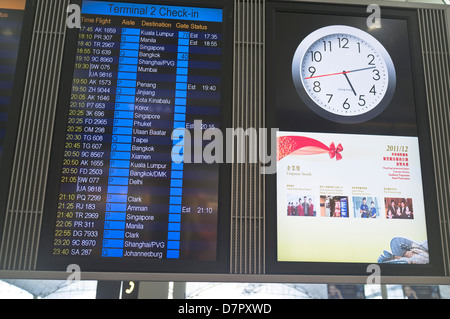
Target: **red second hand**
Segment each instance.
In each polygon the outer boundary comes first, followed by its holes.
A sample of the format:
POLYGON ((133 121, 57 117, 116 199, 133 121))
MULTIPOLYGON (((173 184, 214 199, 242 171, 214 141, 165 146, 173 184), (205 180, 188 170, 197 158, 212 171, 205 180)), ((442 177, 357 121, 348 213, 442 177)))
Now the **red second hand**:
POLYGON ((346 74, 352 72, 350 71, 347 71, 343 72, 336 73, 321 75, 317 76, 307 77, 304 79, 310 79, 315 78, 328 76, 335 75, 346 74))

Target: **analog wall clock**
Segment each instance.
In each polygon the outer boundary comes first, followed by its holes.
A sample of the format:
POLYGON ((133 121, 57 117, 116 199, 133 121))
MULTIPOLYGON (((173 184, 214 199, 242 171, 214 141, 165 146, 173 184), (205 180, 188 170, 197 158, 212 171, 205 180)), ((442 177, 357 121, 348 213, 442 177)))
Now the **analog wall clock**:
POLYGON ((307 106, 322 117, 335 122, 348 124, 365 122, 379 115, 389 104, 394 94, 396 85, 396 74, 393 62, 388 52, 380 42, 368 33, 354 27, 339 25, 334 25, 321 28, 308 35, 299 45, 293 58, 292 67, 293 80, 298 93, 307 106))

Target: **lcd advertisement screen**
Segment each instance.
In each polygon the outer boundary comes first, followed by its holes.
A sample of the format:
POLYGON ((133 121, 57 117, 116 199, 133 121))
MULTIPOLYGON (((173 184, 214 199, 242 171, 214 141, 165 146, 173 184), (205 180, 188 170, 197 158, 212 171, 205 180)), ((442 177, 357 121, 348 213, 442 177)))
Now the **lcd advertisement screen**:
POLYGON ((73 262, 86 271, 118 271, 211 272, 224 271, 226 244, 224 237, 226 233, 227 174, 218 164, 184 163, 183 156, 187 151, 181 141, 194 127, 194 121, 201 121, 202 129, 220 128, 227 124, 225 108, 228 102, 229 78, 231 56, 228 52, 230 33, 228 29, 230 21, 229 8, 222 2, 210 2, 207 7, 193 3, 183 6, 166 3, 90 1, 81 2, 81 25, 76 38, 68 40, 66 64, 70 77, 63 85, 60 101, 60 124, 56 124, 52 162, 54 166, 49 183, 38 264, 39 269, 62 270, 73 262), (182 160, 174 161, 173 154, 182 160))
POLYGON ((269 11, 271 30, 268 41, 268 97, 269 127, 276 128, 277 173, 268 177, 268 192, 276 194, 276 204, 268 203, 268 208, 276 226, 268 229, 276 244, 270 248, 269 268, 271 272, 364 275, 369 264, 379 264, 383 275, 414 275, 437 274, 442 270, 438 219, 429 135, 427 111, 418 39, 416 11, 381 8, 381 21, 375 25, 364 7, 352 6, 326 6, 273 4, 269 11))

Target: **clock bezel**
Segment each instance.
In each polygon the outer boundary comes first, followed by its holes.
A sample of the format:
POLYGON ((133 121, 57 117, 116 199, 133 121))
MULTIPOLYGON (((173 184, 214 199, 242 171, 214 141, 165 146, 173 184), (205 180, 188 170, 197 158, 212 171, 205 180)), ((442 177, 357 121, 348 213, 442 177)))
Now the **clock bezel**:
POLYGON ((394 64, 388 52, 382 44, 374 37, 368 33, 360 29, 354 27, 343 25, 331 25, 320 28, 314 31, 304 38, 296 49, 293 59, 292 66, 292 76, 295 87, 299 95, 305 104, 313 111, 320 116, 331 121, 344 124, 353 124, 365 122, 374 118, 383 112, 391 102, 395 92, 396 84, 396 73, 394 64), (386 65, 388 74, 388 85, 384 96, 375 107, 364 113, 356 115, 341 115, 330 112, 323 108, 310 97, 304 86, 302 78, 301 69, 302 63, 308 50, 315 42, 324 37, 333 35, 336 34, 348 34, 359 38, 366 42, 370 45, 380 54, 386 65))

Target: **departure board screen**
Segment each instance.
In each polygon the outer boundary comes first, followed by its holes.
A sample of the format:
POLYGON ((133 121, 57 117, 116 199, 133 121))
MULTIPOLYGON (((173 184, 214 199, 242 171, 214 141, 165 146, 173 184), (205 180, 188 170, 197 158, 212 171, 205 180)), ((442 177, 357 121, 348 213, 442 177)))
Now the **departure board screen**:
MULTIPOLYGON (((58 170, 49 184, 39 262, 40 266, 47 269, 74 263, 91 270, 178 271, 177 265, 219 263, 221 252, 218 248, 221 243, 219 227, 225 213, 221 208, 221 174, 219 164, 185 163, 182 139, 185 133, 194 130, 194 121, 200 121, 202 128, 220 129, 224 122, 224 104, 226 100, 226 86, 227 60, 230 56, 226 55, 225 10, 224 5, 212 4, 207 7, 141 3, 94 1, 82 1, 81 24, 76 40, 76 54, 71 61, 70 98, 61 100, 61 106, 65 111, 62 124, 55 130, 54 167, 58 170), (175 152, 182 161, 174 161, 172 156, 175 152)), ((180 271, 190 271, 189 267, 182 267, 180 271)), ((214 272, 216 268, 207 268, 214 272)))
POLYGON ((26 0, 0 0, 0 84, 0 161, 4 151, 4 145, 6 138, 8 115, 11 110, 11 104, 14 84, 21 37, 22 31, 23 19, 25 11, 26 0))

